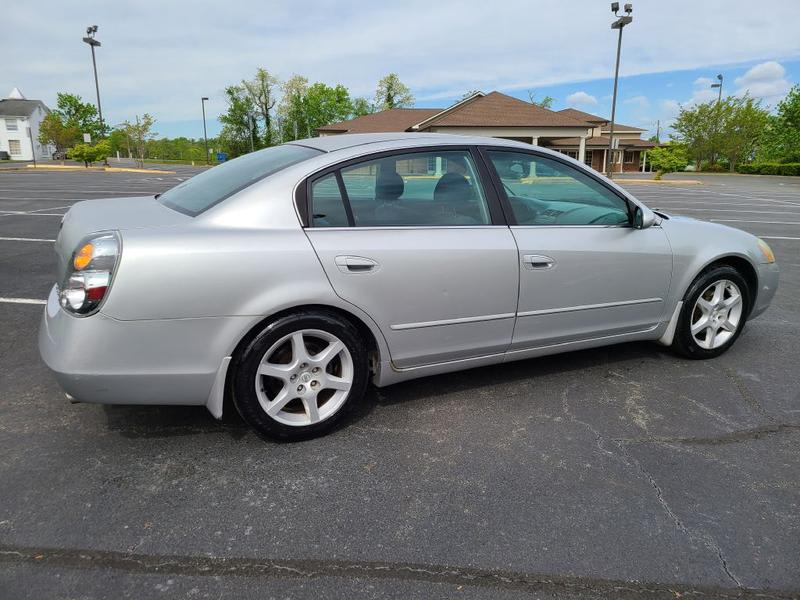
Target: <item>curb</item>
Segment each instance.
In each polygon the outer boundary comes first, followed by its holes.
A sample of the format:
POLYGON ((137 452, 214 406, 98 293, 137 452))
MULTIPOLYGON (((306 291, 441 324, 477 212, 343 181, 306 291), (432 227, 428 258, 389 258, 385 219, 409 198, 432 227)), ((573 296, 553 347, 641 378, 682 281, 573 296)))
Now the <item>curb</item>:
POLYGON ((54 171, 107 172, 151 173, 156 174, 175 174, 177 171, 168 170, 146 169, 119 167, 85 167, 69 165, 52 165, 40 166, 26 165, 26 167, 14 168, 7 168, 0 170, 0 172, 5 171, 25 171, 29 170, 54 171))

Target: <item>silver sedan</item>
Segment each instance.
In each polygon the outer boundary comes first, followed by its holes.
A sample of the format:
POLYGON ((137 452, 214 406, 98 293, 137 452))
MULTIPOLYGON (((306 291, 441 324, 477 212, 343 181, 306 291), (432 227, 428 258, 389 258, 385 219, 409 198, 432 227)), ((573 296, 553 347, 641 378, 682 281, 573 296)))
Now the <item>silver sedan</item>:
POLYGON ((654 212, 617 185, 564 155, 515 141, 434 134, 331 135, 258 151, 204 172, 158 196, 86 201, 75 204, 65 216, 57 241, 58 281, 50 293, 40 329, 39 352, 70 398, 95 403, 205 405, 217 419, 232 405, 255 430, 271 439, 292 440, 318 436, 339 425, 370 383, 379 386, 439 373, 634 340, 654 340, 691 359, 714 358, 733 346, 746 322, 766 310, 778 285, 778 270, 770 246, 748 233, 716 224, 654 212))

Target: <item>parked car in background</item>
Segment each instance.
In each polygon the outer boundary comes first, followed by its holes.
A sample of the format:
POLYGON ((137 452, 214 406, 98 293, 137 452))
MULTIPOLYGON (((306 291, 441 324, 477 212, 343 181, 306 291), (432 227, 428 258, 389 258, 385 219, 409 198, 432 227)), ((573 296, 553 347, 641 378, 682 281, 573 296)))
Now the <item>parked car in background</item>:
POLYGON ((228 400, 256 431, 275 440, 296 440, 324 434, 334 428, 363 396, 369 382, 381 386, 428 375, 628 341, 654 340, 689 358, 714 358, 733 346, 746 322, 765 311, 777 290, 778 269, 768 244, 748 233, 717 224, 653 212, 631 194, 584 165, 561 154, 515 141, 436 134, 372 134, 331 136, 293 142, 243 156, 202 173, 157 196, 85 201, 75 204, 65 216, 57 239, 58 281, 49 295, 38 340, 42 356, 68 395, 84 402, 205 405, 219 419, 228 400))
POLYGON ((0 160, 10 160, 11 158, 10 154, 6 151, 4 151, 0 150, 0 160))
POLYGON ((65 160, 67 159, 67 155, 66 151, 62 150, 58 150, 52 153, 52 160, 65 160))

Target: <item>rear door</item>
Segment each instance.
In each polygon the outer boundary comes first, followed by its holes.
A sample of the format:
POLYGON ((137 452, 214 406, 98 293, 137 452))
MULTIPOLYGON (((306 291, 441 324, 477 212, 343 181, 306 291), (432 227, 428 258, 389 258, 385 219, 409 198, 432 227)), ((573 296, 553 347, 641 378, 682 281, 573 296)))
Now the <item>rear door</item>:
POLYGON ((347 163, 312 177, 306 185, 309 219, 306 231, 338 296, 367 312, 378 324, 387 340, 395 366, 402 368, 504 352, 512 340, 518 289, 517 247, 508 228, 503 222, 499 204, 492 187, 482 185, 488 174, 478 172, 479 163, 468 148, 443 148, 377 154, 371 159, 347 163))
POLYGON ((665 318, 665 301, 672 273, 672 251, 666 236, 660 225, 638 230, 631 226, 631 211, 627 200, 597 178, 570 163, 538 154, 496 148, 483 151, 487 161, 492 168, 512 222, 511 229, 519 249, 520 290, 517 322, 511 349, 520 349, 649 331, 665 318))

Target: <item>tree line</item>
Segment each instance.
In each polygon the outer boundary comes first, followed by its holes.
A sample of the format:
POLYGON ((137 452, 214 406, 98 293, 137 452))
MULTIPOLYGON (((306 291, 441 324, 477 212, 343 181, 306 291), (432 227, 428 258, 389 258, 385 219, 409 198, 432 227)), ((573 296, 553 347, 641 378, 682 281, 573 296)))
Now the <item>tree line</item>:
MULTIPOLYGON (((414 98, 410 90, 394 72, 380 79, 373 98, 353 97, 345 86, 340 84, 332 86, 319 82, 311 83, 305 76, 295 75, 284 81, 263 68, 258 68, 253 78, 225 88, 226 110, 218 117, 222 127, 219 136, 208 139, 208 149, 225 153, 231 158, 256 150, 296 139, 314 136, 316 129, 328 124, 392 108, 413 106, 414 98)), ((146 159, 205 162, 205 140, 201 138, 159 138, 154 128, 157 119, 146 113, 111 128, 100 123, 97 107, 75 94, 57 93, 57 107, 47 115, 41 124, 39 139, 41 143, 54 145, 59 158, 69 157, 89 165, 117 154, 135 159, 141 166, 146 159), (84 134, 90 134, 90 142, 84 142, 84 134)))
POLYGON ((800 86, 795 85, 777 105, 774 112, 770 112, 761 102, 748 96, 729 96, 719 100, 681 108, 672 126, 674 132, 669 143, 648 153, 653 168, 666 172, 682 170, 693 161, 697 170, 708 171, 800 175, 800 86))

